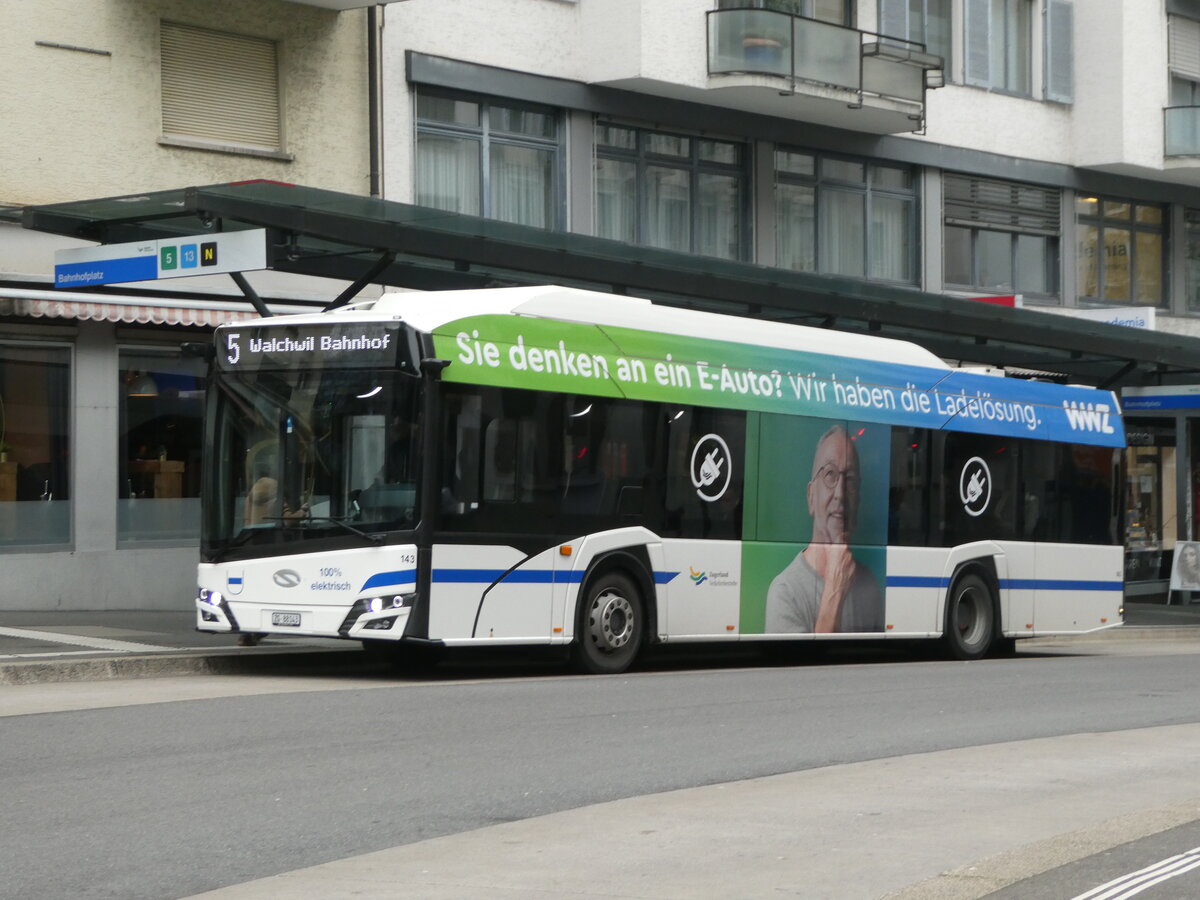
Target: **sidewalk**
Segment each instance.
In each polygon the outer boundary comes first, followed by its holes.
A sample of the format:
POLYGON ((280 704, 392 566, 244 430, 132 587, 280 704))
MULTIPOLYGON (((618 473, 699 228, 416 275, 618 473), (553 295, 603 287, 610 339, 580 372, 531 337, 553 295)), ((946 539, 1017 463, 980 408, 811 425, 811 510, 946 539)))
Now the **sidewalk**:
POLYGON ((253 647, 239 647, 237 635, 201 633, 195 630, 195 613, 189 609, 174 611, 0 611, 0 685, 55 681, 77 681, 116 678, 248 671, 284 662, 280 655, 314 666, 361 663, 362 657, 359 643, 321 638, 268 639, 253 647))
MULTIPOLYGON (((283 656, 312 667, 363 664, 359 643, 323 638, 270 638, 253 647, 238 647, 236 635, 218 635, 196 632, 194 613, 189 609, 174 611, 103 611, 81 612, 39 611, 0 611, 0 684, 88 680, 163 675, 231 673, 284 664, 283 656)), ((1124 627, 1077 638, 1044 638, 1018 644, 1031 647, 1041 642, 1159 639, 1170 637, 1200 640, 1200 603, 1174 606, 1128 603, 1124 627)))

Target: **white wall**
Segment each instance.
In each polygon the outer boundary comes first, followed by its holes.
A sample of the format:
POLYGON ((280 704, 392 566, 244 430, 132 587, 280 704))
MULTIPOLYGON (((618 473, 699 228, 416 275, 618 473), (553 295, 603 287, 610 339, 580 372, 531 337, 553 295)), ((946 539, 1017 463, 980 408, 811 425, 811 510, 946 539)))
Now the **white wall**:
POLYGON ((265 178, 359 193, 368 192, 366 20, 364 11, 340 13, 277 0, 204 0, 0 0, 0 59, 4 59, 5 75, 0 81, 4 139, 0 147, 0 204, 21 205, 100 197, 253 178, 265 178), (280 41, 284 133, 290 162, 243 155, 161 146, 159 19, 280 41), (40 41, 108 51, 108 56, 36 45, 40 41))

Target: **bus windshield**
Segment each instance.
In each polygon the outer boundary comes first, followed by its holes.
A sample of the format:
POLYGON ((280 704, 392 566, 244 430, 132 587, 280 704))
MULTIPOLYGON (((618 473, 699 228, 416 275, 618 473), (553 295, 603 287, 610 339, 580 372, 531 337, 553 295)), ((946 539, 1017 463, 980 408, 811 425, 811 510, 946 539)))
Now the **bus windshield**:
POLYGON ((280 544, 340 536, 352 542, 379 531, 412 529, 416 523, 418 472, 418 379, 392 370, 315 368, 290 370, 219 373, 213 394, 212 450, 208 455, 209 499, 204 518, 204 549, 207 556, 223 555, 237 547, 271 546, 269 552, 281 552, 280 544))

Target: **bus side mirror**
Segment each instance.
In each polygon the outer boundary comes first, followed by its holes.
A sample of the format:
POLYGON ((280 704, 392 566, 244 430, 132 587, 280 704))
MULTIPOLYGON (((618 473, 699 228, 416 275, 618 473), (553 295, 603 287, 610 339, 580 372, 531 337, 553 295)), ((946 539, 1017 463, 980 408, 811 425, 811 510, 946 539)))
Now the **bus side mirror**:
POLYGON ((180 346, 181 353, 185 356, 198 357, 210 363, 215 357, 216 351, 214 345, 209 342, 183 342, 180 346))

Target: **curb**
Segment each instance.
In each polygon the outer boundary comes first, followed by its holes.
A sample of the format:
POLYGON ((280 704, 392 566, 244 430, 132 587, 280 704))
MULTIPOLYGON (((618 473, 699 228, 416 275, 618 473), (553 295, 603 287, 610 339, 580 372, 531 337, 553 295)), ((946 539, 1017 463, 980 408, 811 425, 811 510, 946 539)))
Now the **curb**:
POLYGON ((284 670, 294 673, 317 672, 346 667, 370 667, 371 663, 361 649, 356 646, 348 649, 307 649, 302 651, 286 648, 241 652, 137 655, 69 660, 14 662, 0 664, 0 684, 9 686, 48 683, 115 680, 186 675, 251 674, 284 670))
MULTIPOLYGON (((305 648, 279 647, 147 654, 120 656, 99 656, 83 659, 0 662, 0 686, 198 675, 260 674, 265 672, 303 674, 350 668, 365 670, 387 668, 386 664, 373 660, 355 644, 344 648, 305 648)), ((1017 643, 1018 650, 1100 643, 1118 643, 1131 641, 1178 642, 1200 642, 1200 624, 1185 626, 1122 626, 1088 634, 1020 639, 1017 643)))
POLYGON ((1049 636, 1017 640, 1017 648, 1082 643, 1137 641, 1200 641, 1200 624, 1194 625, 1160 626, 1148 625, 1124 625, 1100 631, 1077 635, 1049 636))

